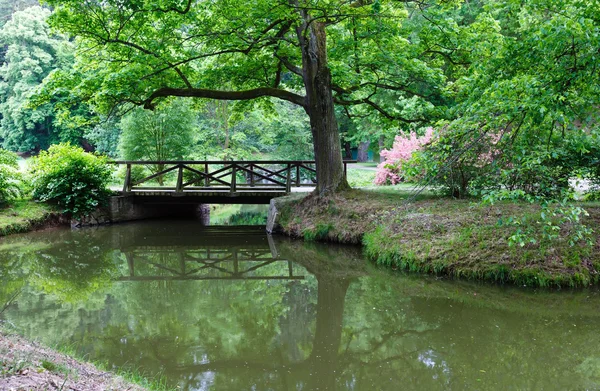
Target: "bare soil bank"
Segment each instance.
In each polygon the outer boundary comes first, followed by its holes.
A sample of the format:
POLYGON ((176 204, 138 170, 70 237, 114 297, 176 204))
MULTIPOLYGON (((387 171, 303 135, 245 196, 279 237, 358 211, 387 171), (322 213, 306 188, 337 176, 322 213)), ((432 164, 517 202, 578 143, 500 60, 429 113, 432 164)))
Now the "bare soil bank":
POLYGON ((64 354, 58 353, 17 336, 0 333, 0 390, 12 390, 16 391, 25 390, 45 391, 50 390, 95 391, 124 390, 139 391, 143 390, 141 387, 128 383, 123 379, 111 373, 102 371, 90 364, 80 362, 64 354))

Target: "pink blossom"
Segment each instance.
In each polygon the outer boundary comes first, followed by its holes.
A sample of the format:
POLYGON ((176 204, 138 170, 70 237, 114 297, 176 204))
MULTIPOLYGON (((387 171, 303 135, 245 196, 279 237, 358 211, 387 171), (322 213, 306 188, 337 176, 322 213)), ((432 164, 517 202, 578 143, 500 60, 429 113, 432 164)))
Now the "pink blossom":
POLYGON ((378 165, 377 172, 374 183, 378 185, 384 185, 389 183, 396 184, 403 180, 401 169, 401 164, 410 159, 413 153, 422 148, 422 146, 430 142, 433 136, 433 128, 429 127, 423 136, 419 137, 412 131, 407 138, 400 135, 396 136, 391 150, 382 150, 380 155, 386 159, 378 165))

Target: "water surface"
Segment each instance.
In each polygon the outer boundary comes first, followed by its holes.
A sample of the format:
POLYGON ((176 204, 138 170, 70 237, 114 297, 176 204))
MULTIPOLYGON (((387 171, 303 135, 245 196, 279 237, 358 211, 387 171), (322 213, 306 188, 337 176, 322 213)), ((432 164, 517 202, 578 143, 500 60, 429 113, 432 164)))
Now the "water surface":
POLYGON ((459 390, 600 389, 600 295, 595 291, 535 291, 410 276, 377 269, 365 262, 358 248, 306 243, 264 235, 262 227, 202 227, 192 221, 155 221, 81 230, 54 230, 0 239, 0 303, 11 301, 1 316, 6 327, 51 346, 68 346, 93 360, 106 361, 115 367, 139 369, 149 375, 164 374, 170 384, 184 390, 459 390))

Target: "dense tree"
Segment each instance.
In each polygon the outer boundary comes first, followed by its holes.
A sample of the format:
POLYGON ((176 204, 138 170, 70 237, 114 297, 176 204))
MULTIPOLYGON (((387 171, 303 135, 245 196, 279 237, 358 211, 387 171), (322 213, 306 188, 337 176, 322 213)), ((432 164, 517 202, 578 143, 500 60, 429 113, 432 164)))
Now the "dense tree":
MULTIPOLYGON (((123 118, 120 124, 122 131, 119 147, 121 156, 127 160, 148 160, 152 161, 181 160, 188 157, 192 147, 192 136, 195 126, 195 115, 189 104, 178 99, 174 99, 161 105, 156 110, 150 111, 137 108, 123 118)), ((164 170, 164 164, 150 165, 150 169, 154 174, 164 170)), ((159 184, 163 182, 163 176, 159 176, 159 184)))
MULTIPOLYGON (((51 35, 46 20, 50 14, 49 10, 36 6, 13 13, 11 20, 4 25, 0 32, 0 41, 7 46, 4 62, 0 68, 0 113, 2 117, 0 125, 0 135, 3 147, 18 151, 28 151, 46 148, 51 144, 61 141, 80 142, 82 135, 82 130, 72 118, 61 117, 55 109, 57 103, 61 98, 61 93, 57 92, 55 96, 49 98, 45 101, 33 106, 31 100, 44 79, 56 68, 70 66, 73 60, 73 51, 71 45, 64 37, 51 35)), ((73 112, 80 111, 81 107, 73 109, 73 112)))
POLYGON ((407 15, 404 4, 390 1, 318 2, 309 0, 274 3, 267 1, 234 4, 228 1, 200 2, 178 0, 125 2, 119 1, 96 2, 92 1, 50 0, 50 4, 56 7, 54 25, 81 38, 81 53, 90 71, 82 87, 96 90, 92 98, 99 108, 107 110, 117 104, 126 102, 152 109, 157 99, 168 96, 180 96, 227 100, 248 100, 267 96, 282 99, 303 107, 310 119, 315 155, 318 161, 319 193, 346 188, 342 170, 340 140, 333 105, 359 106, 368 113, 377 112, 385 118, 409 123, 424 119, 423 111, 409 109, 431 98, 413 81, 413 76, 420 80, 439 79, 444 76, 413 55, 409 41, 401 37, 400 25, 407 15), (232 86, 230 91, 219 86, 232 86))
POLYGON ((597 3, 547 0, 526 2, 508 0, 501 2, 485 2, 481 13, 475 16, 472 23, 456 32, 450 32, 461 48, 471 49, 463 58, 469 64, 451 87, 457 92, 454 119, 444 125, 440 140, 433 145, 424 167, 454 195, 492 191, 517 190, 541 197, 562 197, 561 193, 569 189, 568 179, 580 174, 598 177, 597 162, 600 146, 598 139, 598 112, 600 89, 598 48, 600 44, 599 9, 597 3))
POLYGON ((0 27, 10 20, 14 12, 20 11, 32 6, 39 5, 39 0, 0 0, 0 27))

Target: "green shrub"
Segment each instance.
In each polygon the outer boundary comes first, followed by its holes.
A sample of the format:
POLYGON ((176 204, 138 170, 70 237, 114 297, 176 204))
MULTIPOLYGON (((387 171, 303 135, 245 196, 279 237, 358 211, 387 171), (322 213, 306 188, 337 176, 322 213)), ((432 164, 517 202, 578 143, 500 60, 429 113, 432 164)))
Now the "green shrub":
POLYGON ((39 156, 34 158, 31 168, 33 195, 36 200, 45 201, 57 204, 64 212, 74 216, 80 216, 95 209, 100 204, 107 199, 110 192, 107 187, 111 177, 111 170, 107 163, 106 158, 87 153, 82 148, 65 144, 53 145, 46 151, 41 152, 39 156))
POLYGON ((593 188, 585 193, 582 200, 588 202, 595 202, 600 201, 600 190, 596 188, 593 188))
POLYGON ((24 184, 22 176, 19 170, 18 161, 18 156, 14 153, 0 148, 0 204, 3 204, 11 200, 18 198, 23 194, 24 184))

